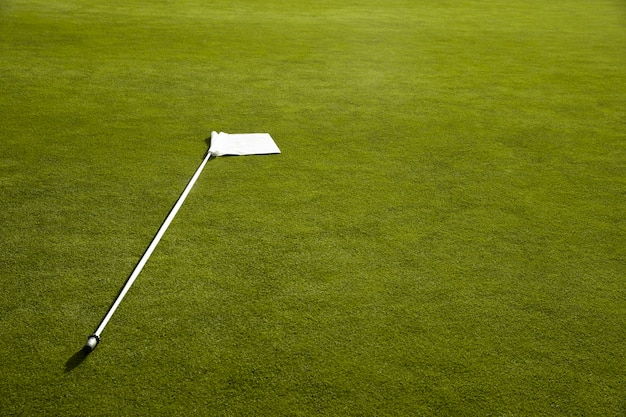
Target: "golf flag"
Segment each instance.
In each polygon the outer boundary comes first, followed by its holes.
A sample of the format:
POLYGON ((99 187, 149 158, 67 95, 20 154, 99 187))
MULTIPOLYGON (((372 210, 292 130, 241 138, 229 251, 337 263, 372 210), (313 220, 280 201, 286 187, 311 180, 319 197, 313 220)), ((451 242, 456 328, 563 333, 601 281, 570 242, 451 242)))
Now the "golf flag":
POLYGON ((216 156, 231 155, 244 155, 267 154, 277 154, 281 153, 271 136, 267 133, 231 134, 213 131, 211 134, 211 141, 209 153, 216 156))
POLYGON ((236 155, 275 154, 282 153, 268 133, 236 134, 218 133, 214 131, 211 134, 211 145, 203 160, 177 201, 162 224, 157 233, 137 264, 114 302, 94 333, 89 336, 83 349, 86 353, 93 351, 100 341, 100 336, 110 319, 145 265, 180 208, 206 164, 212 156, 236 155))

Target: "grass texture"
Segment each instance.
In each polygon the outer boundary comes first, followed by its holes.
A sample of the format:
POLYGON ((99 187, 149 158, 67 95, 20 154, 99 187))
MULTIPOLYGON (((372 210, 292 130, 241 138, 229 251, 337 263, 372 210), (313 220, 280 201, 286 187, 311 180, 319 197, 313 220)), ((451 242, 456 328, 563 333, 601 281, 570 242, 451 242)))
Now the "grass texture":
POLYGON ((88 2, 83 0, 5 0, 0 3, 0 285, 0 415, 133 416, 138 415, 522 416, 616 416, 626 414, 626 220, 626 8, 620 1, 386 0, 169 0, 88 2), (201 160, 211 130, 233 133, 270 132, 283 155, 221 158, 210 161, 169 230, 102 335, 102 344, 82 362, 75 355, 105 313, 201 160))

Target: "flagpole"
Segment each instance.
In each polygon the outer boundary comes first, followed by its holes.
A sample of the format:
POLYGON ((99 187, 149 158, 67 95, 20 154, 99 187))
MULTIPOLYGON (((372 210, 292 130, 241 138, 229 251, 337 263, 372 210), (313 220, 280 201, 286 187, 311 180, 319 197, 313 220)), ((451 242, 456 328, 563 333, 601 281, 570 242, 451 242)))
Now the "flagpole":
POLYGON ((191 189, 200 175, 204 167, 213 154, 208 150, 202 162, 189 182, 165 220, 162 224, 154 238, 134 269, 114 302, 94 333, 88 337, 85 347, 88 351, 92 351, 101 340, 100 336, 106 326, 124 297, 138 276, 145 265, 180 208, 185 200, 191 189))

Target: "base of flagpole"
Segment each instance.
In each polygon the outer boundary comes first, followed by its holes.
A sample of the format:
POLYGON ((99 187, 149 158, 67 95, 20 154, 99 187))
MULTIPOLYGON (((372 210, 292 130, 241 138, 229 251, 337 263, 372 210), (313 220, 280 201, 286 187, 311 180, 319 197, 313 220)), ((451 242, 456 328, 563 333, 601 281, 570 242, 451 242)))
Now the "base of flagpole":
POLYGON ((99 336, 93 334, 88 337, 88 338, 86 343, 83 349, 88 352, 90 352, 94 350, 101 340, 99 336))

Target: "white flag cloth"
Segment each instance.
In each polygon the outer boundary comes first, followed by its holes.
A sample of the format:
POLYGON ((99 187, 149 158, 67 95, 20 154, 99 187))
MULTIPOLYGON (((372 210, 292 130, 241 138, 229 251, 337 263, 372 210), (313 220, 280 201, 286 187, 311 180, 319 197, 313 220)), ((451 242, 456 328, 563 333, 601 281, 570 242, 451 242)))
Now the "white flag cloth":
POLYGON ((211 134, 211 142, 209 150, 211 154, 216 156, 231 155, 276 154, 281 152, 272 138, 268 133, 232 134, 221 132, 218 133, 214 131, 211 134))

